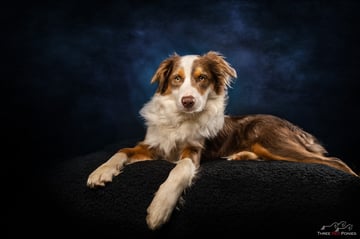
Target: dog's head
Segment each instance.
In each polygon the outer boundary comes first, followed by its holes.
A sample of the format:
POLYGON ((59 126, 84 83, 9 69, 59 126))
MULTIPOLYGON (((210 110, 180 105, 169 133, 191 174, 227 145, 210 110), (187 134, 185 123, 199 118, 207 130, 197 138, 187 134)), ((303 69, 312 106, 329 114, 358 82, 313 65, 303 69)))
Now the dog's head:
POLYGON ((158 68, 151 81, 151 83, 158 83, 157 94, 164 95, 171 95, 175 97, 177 106, 180 111, 190 113, 202 111, 206 104, 208 97, 213 97, 225 95, 227 88, 230 84, 232 79, 237 77, 236 72, 224 58, 220 53, 211 51, 203 55, 189 55, 181 56, 174 54, 162 62, 158 68))

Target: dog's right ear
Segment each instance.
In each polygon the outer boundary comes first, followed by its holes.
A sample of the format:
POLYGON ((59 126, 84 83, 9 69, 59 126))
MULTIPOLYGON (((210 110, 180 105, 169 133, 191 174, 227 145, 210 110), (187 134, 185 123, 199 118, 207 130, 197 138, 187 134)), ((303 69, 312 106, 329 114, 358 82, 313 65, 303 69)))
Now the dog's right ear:
POLYGON ((158 82, 158 87, 156 92, 162 94, 165 92, 168 86, 168 80, 170 75, 173 70, 175 63, 176 62, 177 62, 180 57, 180 56, 175 53, 169 57, 162 62, 161 63, 158 68, 151 80, 151 84, 152 83, 158 82))

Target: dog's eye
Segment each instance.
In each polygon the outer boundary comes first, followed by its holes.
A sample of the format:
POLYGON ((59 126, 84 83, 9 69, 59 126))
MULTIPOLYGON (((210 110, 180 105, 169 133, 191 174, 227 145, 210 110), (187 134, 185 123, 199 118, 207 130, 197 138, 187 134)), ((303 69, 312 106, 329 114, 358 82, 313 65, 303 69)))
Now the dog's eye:
POLYGON ((200 75, 198 78, 199 81, 202 81, 206 79, 206 75, 200 75))
POLYGON ((181 79, 182 78, 178 75, 177 75, 174 77, 175 81, 180 81, 181 79))

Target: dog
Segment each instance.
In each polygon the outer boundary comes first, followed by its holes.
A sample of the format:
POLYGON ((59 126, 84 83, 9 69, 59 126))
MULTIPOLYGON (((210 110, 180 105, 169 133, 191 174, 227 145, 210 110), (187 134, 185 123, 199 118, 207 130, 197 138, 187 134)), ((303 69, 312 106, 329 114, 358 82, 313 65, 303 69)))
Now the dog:
POLYGON ((146 221, 149 229, 155 230, 168 222, 174 209, 181 198, 183 192, 192 184, 200 165, 201 159, 209 159, 224 158, 230 160, 278 160, 296 162, 321 164, 329 166, 355 176, 359 176, 351 168, 340 159, 333 157, 328 157, 325 149, 313 135, 286 120, 273 115, 263 114, 258 114, 239 116, 230 116, 224 114, 228 98, 228 89, 237 75, 236 71, 221 53, 214 51, 210 51, 202 55, 187 55, 181 56, 175 53, 162 61, 152 78, 150 83, 157 83, 156 92, 139 112, 145 121, 147 129, 145 139, 131 148, 122 148, 90 174, 87 181, 87 186, 91 188, 102 186, 112 181, 113 177, 119 175, 126 165, 145 160, 164 159, 175 163, 166 180, 161 184, 147 210, 146 221))

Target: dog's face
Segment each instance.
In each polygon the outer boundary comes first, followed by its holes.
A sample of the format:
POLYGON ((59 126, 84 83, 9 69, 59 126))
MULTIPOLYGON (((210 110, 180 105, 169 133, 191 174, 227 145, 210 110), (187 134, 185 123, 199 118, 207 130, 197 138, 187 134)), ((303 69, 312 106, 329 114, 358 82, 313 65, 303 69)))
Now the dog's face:
POLYGON ((201 56, 191 55, 181 56, 174 54, 162 62, 153 77, 151 83, 157 82, 158 84, 157 94, 164 95, 170 95, 175 97, 177 107, 179 111, 189 113, 199 112, 203 110, 209 97, 219 95, 223 95, 230 84, 232 78, 236 78, 237 75, 235 70, 231 67, 229 63, 225 61, 223 56, 216 52, 211 51, 201 56))

